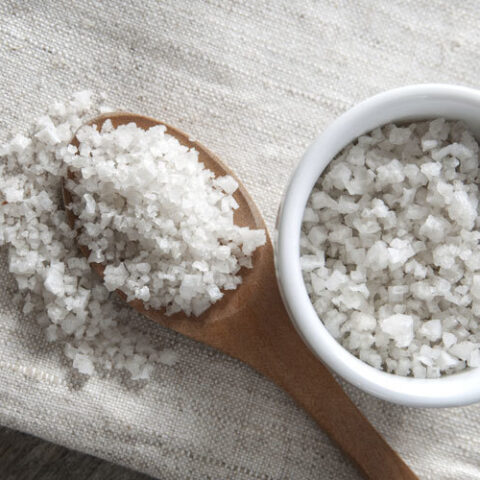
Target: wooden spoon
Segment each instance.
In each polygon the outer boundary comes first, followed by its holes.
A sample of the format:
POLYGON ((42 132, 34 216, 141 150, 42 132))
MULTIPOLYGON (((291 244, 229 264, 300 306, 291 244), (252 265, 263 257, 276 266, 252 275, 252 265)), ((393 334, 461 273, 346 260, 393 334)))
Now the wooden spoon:
MULTIPOLYGON (((202 342, 246 363, 273 381, 292 396, 295 401, 309 413, 330 437, 353 461, 365 478, 379 480, 412 480, 418 478, 391 448, 351 401, 329 371, 308 349, 292 326, 279 294, 275 274, 272 244, 267 232, 267 244, 256 251, 253 258, 254 268, 242 270, 243 283, 234 291, 229 292, 198 318, 188 318, 179 314, 167 318, 162 311, 147 310, 141 301, 128 302, 131 306, 155 322, 195 340, 202 342)), ((256 229, 267 229, 256 206, 243 185, 231 170, 203 146, 177 129, 151 118, 127 113, 113 113, 95 119, 89 124, 95 124, 100 129, 105 120, 110 119, 114 127, 133 122, 140 128, 146 129, 159 124, 165 125, 169 134, 174 136, 183 144, 198 151, 200 161, 218 176, 229 174, 237 180, 239 187, 234 196, 239 205, 234 218, 236 224, 256 229)), ((64 199, 66 207, 72 202, 72 195, 64 188, 64 199)), ((100 264, 92 264, 92 268, 102 277, 104 266, 100 264)), ((70 224, 73 228, 75 218, 72 212, 67 209, 70 224)), ((86 256, 90 253, 86 247, 79 247, 86 256)), ((78 141, 75 137, 71 144, 78 146, 78 141)), ((122 297, 127 298, 123 292, 118 292, 122 297)))

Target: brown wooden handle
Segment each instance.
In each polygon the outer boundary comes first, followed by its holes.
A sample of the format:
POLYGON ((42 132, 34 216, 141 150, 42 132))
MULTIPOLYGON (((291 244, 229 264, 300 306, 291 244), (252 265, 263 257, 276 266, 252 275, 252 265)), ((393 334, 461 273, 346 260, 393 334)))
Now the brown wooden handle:
POLYGON ((268 283, 270 289, 267 295, 263 294, 231 317, 227 321, 215 322, 199 329, 195 339, 203 341, 248 364, 259 372, 272 380, 291 395, 296 402, 309 413, 330 437, 353 461, 365 478, 373 480, 415 480, 416 476, 356 407, 326 367, 310 352, 293 327, 282 303, 274 278, 269 278, 268 283))

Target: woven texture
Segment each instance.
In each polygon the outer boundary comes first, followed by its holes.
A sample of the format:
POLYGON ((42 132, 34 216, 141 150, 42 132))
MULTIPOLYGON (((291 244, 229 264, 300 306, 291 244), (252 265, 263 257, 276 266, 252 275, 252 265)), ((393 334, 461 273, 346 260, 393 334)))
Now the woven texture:
MULTIPOLYGON (((65 99, 76 90, 86 88, 109 94, 109 104, 162 119, 192 134, 229 164, 244 182, 272 229, 280 198, 289 175, 309 143, 333 119, 360 100, 382 90, 406 84, 436 81, 476 86, 480 79, 480 38, 478 34, 480 11, 475 1, 455 2, 433 0, 371 1, 286 0, 282 1, 153 1, 40 0, 0 2, 0 141, 13 129, 21 130, 54 99, 65 99)), ((82 381, 73 376, 58 347, 48 344, 36 322, 23 318, 10 301, 15 286, 7 271, 4 250, 0 262, 0 423, 142 471, 162 479, 352 479, 359 475, 326 436, 284 393, 244 365, 132 315, 132 323, 150 335, 159 347, 171 346, 181 357, 176 367, 158 367, 153 380, 141 389, 120 377, 82 381)), ((378 430, 423 479, 480 479, 480 405, 457 409, 419 410, 390 405, 347 386, 349 394, 378 430)))

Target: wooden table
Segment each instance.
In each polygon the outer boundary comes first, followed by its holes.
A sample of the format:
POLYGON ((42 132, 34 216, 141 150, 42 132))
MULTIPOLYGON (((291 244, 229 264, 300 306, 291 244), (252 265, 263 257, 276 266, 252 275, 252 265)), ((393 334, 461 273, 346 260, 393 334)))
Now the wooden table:
POLYGON ((29 435, 0 427, 0 480, 132 480, 152 480, 150 477, 110 463, 91 456, 76 452, 29 435))

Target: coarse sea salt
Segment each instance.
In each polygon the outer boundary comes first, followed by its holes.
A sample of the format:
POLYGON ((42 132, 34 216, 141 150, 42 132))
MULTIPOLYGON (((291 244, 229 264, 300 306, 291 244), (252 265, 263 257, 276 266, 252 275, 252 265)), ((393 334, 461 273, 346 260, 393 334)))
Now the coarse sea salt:
POLYGON ((108 264, 105 270, 105 285, 110 292, 118 288, 127 294, 127 300, 141 299, 147 308, 166 311, 167 315, 179 312, 198 316, 223 297, 223 291, 235 289, 241 282, 240 268, 252 268, 252 253, 266 241, 265 231, 236 226, 234 222, 234 213, 238 205, 233 195, 238 188, 238 183, 230 176, 217 177, 198 160, 198 152, 181 145, 176 138, 167 134, 165 126, 155 126, 145 131, 132 123, 114 128, 108 119, 99 131, 93 126, 85 126, 77 132, 78 150, 62 157, 76 178, 66 183, 74 199, 72 208, 77 217, 77 228, 81 231, 78 240, 91 251, 89 261, 108 264))
MULTIPOLYGON (((9 269, 17 281, 24 314, 33 316, 44 329, 48 341, 60 343, 73 368, 86 375, 125 369, 134 380, 145 380, 150 377, 156 364, 174 365, 178 354, 170 349, 155 349, 148 337, 129 326, 129 320, 135 313, 116 299, 109 291, 122 287, 134 276, 130 292, 147 302, 151 296, 144 277, 155 271, 147 255, 132 257, 129 251, 125 262, 118 261, 110 264, 105 286, 92 272, 87 261, 77 249, 75 239, 77 234, 69 227, 59 194, 62 180, 74 164, 89 159, 88 142, 101 141, 101 134, 86 130, 84 134, 85 145, 80 152, 69 144, 74 135, 91 117, 112 110, 94 102, 90 91, 76 93, 69 102, 54 102, 47 113, 35 122, 27 135, 17 134, 8 142, 0 146, 0 245, 8 246, 9 269)), ((158 218, 158 209, 143 205, 147 210, 142 212, 142 196, 153 192, 134 189, 153 179, 153 184, 159 173, 153 161, 140 163, 136 171, 121 169, 129 188, 126 196, 134 202, 137 209, 129 214, 138 214, 145 222, 140 225, 122 210, 123 201, 102 204, 95 195, 101 176, 113 174, 106 161, 85 166, 83 172, 93 192, 82 191, 82 211, 78 212, 85 230, 85 239, 95 238, 100 246, 93 253, 99 261, 112 254, 111 260, 119 260, 108 241, 112 238, 128 234, 128 222, 139 228, 138 236, 154 226, 145 217, 158 218)), ((194 298, 201 284, 203 308, 222 297, 219 286, 234 288, 240 281, 238 270, 243 265, 248 266, 251 254, 264 238, 265 232, 230 229, 234 238, 220 236, 225 230, 223 222, 217 233, 225 245, 214 249, 217 265, 221 266, 229 280, 222 283, 210 269, 211 263, 199 258, 192 262, 179 284, 180 274, 173 268, 164 272, 163 282, 177 281, 170 295, 194 298), (202 273, 207 279, 198 283, 194 271, 202 273)), ((176 166, 211 182, 210 195, 220 206, 223 217, 231 218, 235 203, 231 195, 237 187, 236 182, 227 176, 215 181, 209 173, 194 162, 195 153, 182 148, 165 136, 163 132, 159 132, 163 142, 149 145, 161 150, 157 155, 167 155, 176 166)), ((165 230, 161 237, 148 239, 180 259, 185 251, 184 238, 172 239, 168 232, 175 231, 180 206, 174 200, 169 205, 173 219, 169 221, 165 214, 160 221, 165 230)), ((136 131, 130 126, 114 147, 123 153, 140 148, 136 131)), ((192 215, 192 199, 187 197, 183 206, 192 215)), ((103 182, 103 186, 112 189, 116 183, 103 182)), ((194 236, 192 228, 179 231, 194 236)), ((186 191, 178 184, 178 195, 183 195, 186 191)), ((190 216, 183 215, 183 221, 188 224, 190 216)), ((183 181, 186 177, 179 174, 178 180, 183 181)))
POLYGON ((464 124, 440 119, 401 126, 390 124, 364 135, 345 148, 331 163, 312 191, 303 220, 301 239, 301 265, 307 290, 318 315, 332 335, 350 351, 374 367, 398 374, 432 378, 480 365, 480 223, 478 217, 479 147, 473 135, 464 124))

